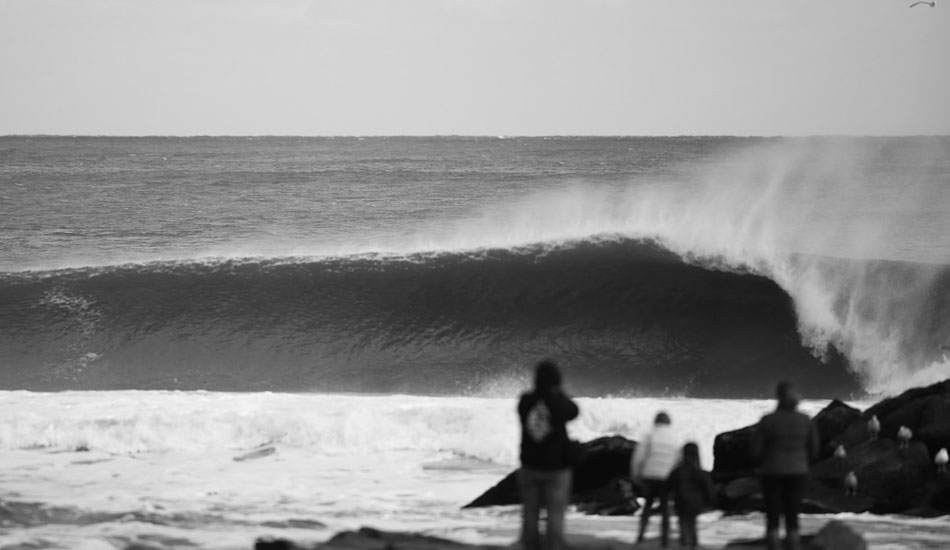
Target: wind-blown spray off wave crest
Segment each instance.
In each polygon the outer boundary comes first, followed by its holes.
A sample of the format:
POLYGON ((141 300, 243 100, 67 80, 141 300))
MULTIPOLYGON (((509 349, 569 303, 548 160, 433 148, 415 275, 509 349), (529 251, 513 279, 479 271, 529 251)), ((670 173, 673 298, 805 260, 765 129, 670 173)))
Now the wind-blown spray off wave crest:
POLYGON ((511 246, 530 241, 567 241, 601 235, 651 240, 693 263, 758 274, 775 282, 791 297, 802 341, 821 358, 840 351, 864 388, 872 394, 888 393, 950 377, 950 239, 950 216, 941 213, 950 205, 948 142, 829 139, 778 140, 746 149, 730 161, 683 184, 642 185, 623 188, 584 185, 534 196, 528 200, 487 211, 482 218, 462 223, 441 242, 427 243, 434 247, 475 246, 472 237, 494 246, 511 246))

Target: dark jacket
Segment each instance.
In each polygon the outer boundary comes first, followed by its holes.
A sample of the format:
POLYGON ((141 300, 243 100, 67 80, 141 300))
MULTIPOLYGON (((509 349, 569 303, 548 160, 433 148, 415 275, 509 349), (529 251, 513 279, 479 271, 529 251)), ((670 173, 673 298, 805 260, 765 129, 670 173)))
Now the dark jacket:
POLYGON ((817 430, 808 416, 793 409, 778 408, 775 412, 765 415, 756 426, 751 442, 751 452, 753 457, 760 466, 760 472, 764 475, 807 475, 811 462, 818 456, 820 443, 817 430))
POLYGON ((676 512, 682 516, 697 516, 713 504, 714 494, 714 489, 711 477, 709 473, 701 469, 698 465, 685 462, 675 467, 668 478, 668 488, 673 495, 676 512))
POLYGON ((518 411, 521 423, 521 440, 520 455, 522 466, 529 469, 544 471, 562 470, 569 467, 567 456, 569 442, 565 424, 578 416, 579 410, 576 404, 556 387, 539 391, 535 391, 523 394, 519 400, 518 411))

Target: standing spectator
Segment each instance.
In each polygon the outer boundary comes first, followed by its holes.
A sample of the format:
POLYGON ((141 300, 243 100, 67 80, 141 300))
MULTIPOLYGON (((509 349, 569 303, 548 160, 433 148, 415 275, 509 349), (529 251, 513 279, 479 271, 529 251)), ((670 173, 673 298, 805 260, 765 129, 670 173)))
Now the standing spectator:
POLYGON ((655 498, 659 500, 662 521, 661 526, 661 546, 665 548, 669 544, 670 513, 669 515, 667 479, 674 466, 679 454, 680 448, 679 442, 671 427, 671 419, 667 413, 661 411, 656 415, 652 431, 639 441, 631 461, 631 478, 641 486, 645 502, 641 514, 637 544, 644 540, 655 498))
POLYGON ((776 388, 777 410, 762 417, 757 425, 751 441, 751 450, 753 457, 759 465, 766 511, 766 542, 768 550, 779 550, 779 525, 781 516, 785 518, 786 550, 799 550, 801 546, 798 518, 805 485, 811 462, 817 457, 820 445, 817 430, 807 415, 797 411, 801 397, 791 382, 783 381, 776 388))
POLYGON ((525 550, 557 550, 567 548, 564 539, 564 518, 570 495, 572 479, 572 471, 568 461, 569 441, 565 424, 579 415, 578 406, 561 390, 561 373, 552 360, 543 360, 536 366, 534 390, 522 394, 518 406, 521 428, 519 487, 523 504, 522 542, 525 550), (539 530, 540 511, 543 506, 547 510, 546 535, 542 541, 539 530))
POLYGON ((674 506, 677 513, 681 541, 686 548, 695 549, 699 547, 697 524, 697 518, 703 511, 712 505, 714 496, 714 490, 710 474, 701 468, 698 444, 690 442, 683 446, 681 463, 673 469, 668 479, 668 487, 674 498, 674 506))

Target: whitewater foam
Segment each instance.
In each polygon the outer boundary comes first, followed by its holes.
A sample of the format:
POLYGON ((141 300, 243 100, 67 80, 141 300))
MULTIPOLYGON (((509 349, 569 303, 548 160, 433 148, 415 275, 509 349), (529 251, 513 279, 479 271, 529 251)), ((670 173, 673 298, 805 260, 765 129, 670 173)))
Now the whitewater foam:
MULTIPOLYGON (((227 450, 236 452, 265 445, 317 449, 324 454, 371 454, 387 451, 445 452, 511 467, 517 465, 518 430, 515 413, 515 396, 504 398, 464 397, 385 396, 328 394, 243 393, 140 391, 38 393, 18 391, 1 393, 0 449, 43 449, 53 451, 89 450, 117 454, 151 453, 176 451, 201 452, 227 450)), ((568 428, 573 437, 583 440, 614 434, 638 439, 651 428, 655 411, 666 410, 674 419, 678 431, 684 438, 699 441, 707 468, 712 466, 712 439, 725 426, 739 427, 753 423, 774 405, 771 401, 667 398, 577 398, 582 414, 568 428)), ((828 402, 806 401, 802 409, 813 414, 828 402)))
MULTIPOLYGON (((155 548, 177 548, 186 544, 223 550, 247 547, 257 536, 277 536, 305 543, 325 540, 339 530, 365 527, 417 531, 477 543, 509 544, 517 538, 518 508, 460 509, 517 466, 518 426, 514 396, 502 399, 443 397, 187 392, 0 392, 0 457, 4 466, 5 509, 27 523, 8 525, 0 535, 0 545, 31 544, 46 547, 104 547, 139 544, 155 548), (264 445, 275 451, 252 460, 234 460, 264 445)), ((572 436, 582 439, 618 434, 640 438, 659 409, 669 411, 675 428, 684 438, 699 441, 705 468, 711 468, 712 440, 716 433, 749 424, 774 405, 772 401, 676 399, 578 399, 582 415, 568 426, 572 436)), ((713 513, 702 518, 704 538, 714 544, 761 530, 760 516, 723 518, 713 513)), ((632 539, 635 523, 628 518, 588 518, 572 511, 568 522, 572 533, 610 534, 625 540, 632 539)), ((916 537, 900 532, 901 519, 887 524, 888 541, 901 536, 913 545, 916 537)), ((914 527, 941 534, 947 527, 914 520, 914 527)), ((813 414, 827 402, 809 400, 803 409, 813 414)), ((823 518, 805 518, 806 526, 813 529, 823 518)))

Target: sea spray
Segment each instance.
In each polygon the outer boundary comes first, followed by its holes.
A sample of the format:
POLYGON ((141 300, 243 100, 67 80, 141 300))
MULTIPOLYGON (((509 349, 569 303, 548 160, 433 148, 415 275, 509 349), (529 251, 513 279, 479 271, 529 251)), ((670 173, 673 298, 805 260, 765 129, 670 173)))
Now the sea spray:
MULTIPOLYGON (((876 394, 896 392, 914 384, 941 379, 950 375, 940 347, 950 339, 950 266, 950 255, 921 257, 912 251, 887 248, 888 232, 900 232, 914 226, 916 212, 929 209, 932 201, 950 204, 950 193, 923 182, 898 179, 886 164, 900 161, 908 152, 895 145, 874 140, 784 139, 746 149, 712 172, 695 175, 700 184, 635 185, 625 189, 580 184, 486 212, 481 219, 460 223, 456 235, 475 235, 488 246, 513 246, 520 242, 562 242, 592 237, 604 240, 631 238, 653 239, 689 261, 709 268, 754 272, 776 281, 793 299, 802 340, 821 359, 836 351, 844 354, 867 391, 876 394), (878 203, 895 187, 901 187, 897 207, 878 203)), ((928 145, 913 156, 929 172, 946 170, 945 149, 928 145)), ((945 229, 928 228, 927 234, 950 234, 950 223, 944 218, 945 229)))

